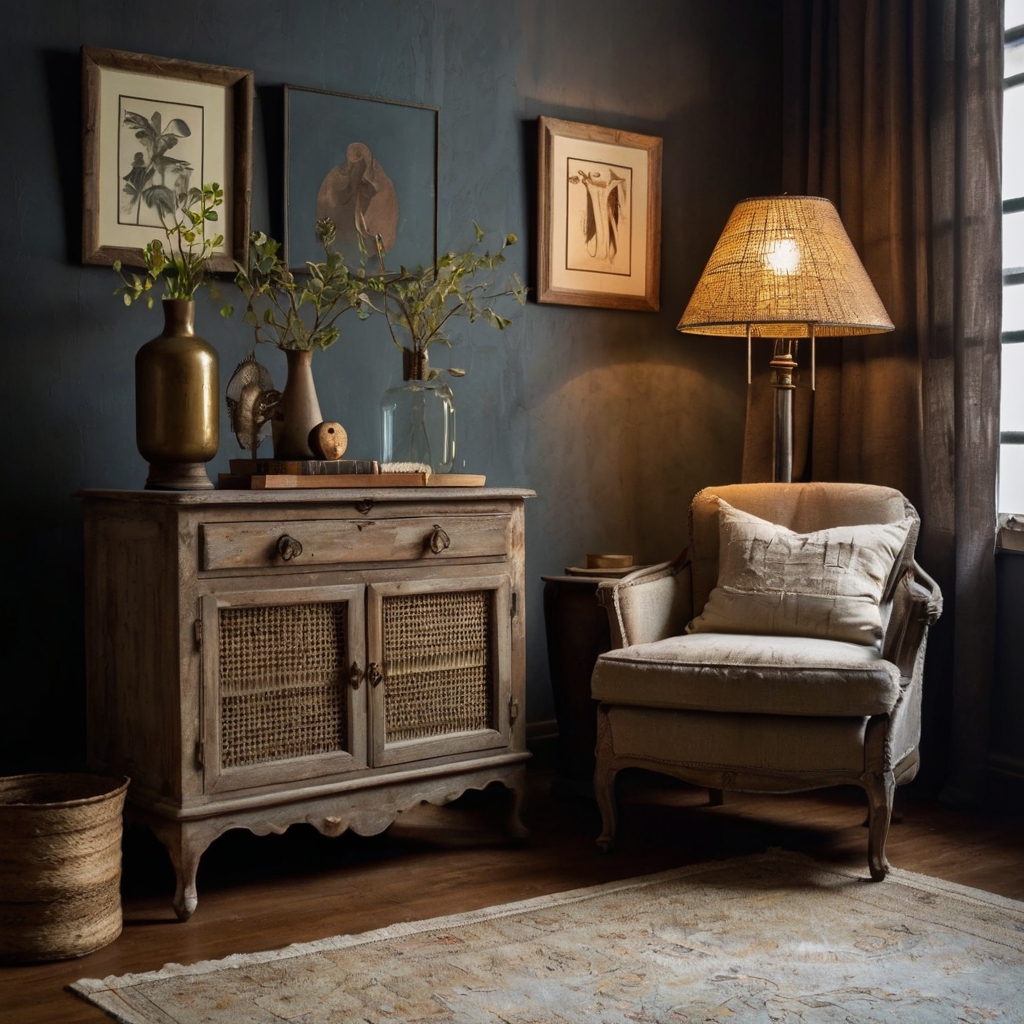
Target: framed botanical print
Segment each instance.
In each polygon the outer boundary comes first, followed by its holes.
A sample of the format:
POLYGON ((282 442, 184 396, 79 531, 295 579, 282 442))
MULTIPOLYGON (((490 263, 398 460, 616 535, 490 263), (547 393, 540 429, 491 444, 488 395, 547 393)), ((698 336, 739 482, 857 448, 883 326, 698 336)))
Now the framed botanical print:
POLYGON ((351 266, 360 260, 360 245, 372 258, 378 235, 393 267, 427 265, 436 261, 438 140, 439 112, 437 108, 385 99, 285 85, 285 234, 284 257, 291 269, 302 270, 306 262, 324 259, 316 234, 316 221, 329 217, 336 225, 336 244, 351 266))
POLYGON ((538 302, 651 311, 659 309, 662 138, 543 117, 539 119, 538 302))
POLYGON ((252 162, 253 71, 92 47, 82 47, 83 106, 83 224, 82 257, 84 263, 111 264, 116 260, 131 266, 143 266, 142 249, 152 238, 163 236, 163 223, 177 220, 188 189, 217 182, 226 195, 218 214, 217 232, 225 237, 210 263, 214 271, 233 271, 233 260, 244 262, 249 230, 252 162))

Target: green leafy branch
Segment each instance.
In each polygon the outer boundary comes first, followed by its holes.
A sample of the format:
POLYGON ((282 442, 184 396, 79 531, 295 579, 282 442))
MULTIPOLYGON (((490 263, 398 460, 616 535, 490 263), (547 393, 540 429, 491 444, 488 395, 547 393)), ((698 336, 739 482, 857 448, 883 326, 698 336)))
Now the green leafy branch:
MULTIPOLYGON (((517 243, 517 237, 509 232, 496 252, 467 250, 461 253, 448 252, 439 257, 434 265, 409 270, 403 266, 396 272, 387 272, 381 240, 377 237, 377 254, 381 273, 368 280, 368 286, 382 296, 382 308, 393 342, 401 350, 424 354, 434 342, 451 347, 449 330, 452 320, 464 317, 471 323, 479 319, 502 331, 513 322, 495 311, 492 302, 510 295, 522 306, 525 302, 527 291, 517 274, 512 274, 508 285, 496 287, 491 280, 476 280, 478 274, 496 271, 506 261, 504 250, 517 243), (396 328, 408 334, 408 344, 403 344, 396 333, 396 328)), ((485 233, 474 220, 477 245, 484 239, 485 233)), ((454 376, 463 376, 465 371, 451 367, 447 372, 454 376)), ((431 370, 430 375, 435 376, 441 371, 431 370)))
MULTIPOLYGON (((112 266, 124 283, 113 294, 121 295, 126 306, 144 299, 150 309, 153 305, 152 287, 162 279, 164 284, 164 298, 192 300, 197 290, 204 285, 217 297, 216 283, 210 276, 209 261, 225 240, 222 234, 207 235, 207 225, 218 221, 217 208, 223 204, 225 194, 219 184, 215 183, 189 190, 182 203, 180 219, 168 221, 161 209, 160 213, 167 244, 155 238, 142 249, 146 273, 126 275, 119 259, 112 266)), ((226 305, 220 311, 226 317, 231 315, 233 307, 226 305)))
POLYGON ((247 266, 236 263, 237 272, 235 282, 248 300, 243 322, 253 327, 256 342, 272 343, 284 350, 326 350, 339 338, 340 330, 336 322, 344 312, 355 310, 359 319, 366 319, 372 308, 366 293, 369 279, 363 266, 353 271, 347 266, 342 255, 332 248, 336 235, 335 225, 329 217, 316 222, 316 233, 325 255, 322 263, 306 262, 307 276, 297 277, 287 266, 280 254, 281 244, 261 231, 251 234, 247 266))

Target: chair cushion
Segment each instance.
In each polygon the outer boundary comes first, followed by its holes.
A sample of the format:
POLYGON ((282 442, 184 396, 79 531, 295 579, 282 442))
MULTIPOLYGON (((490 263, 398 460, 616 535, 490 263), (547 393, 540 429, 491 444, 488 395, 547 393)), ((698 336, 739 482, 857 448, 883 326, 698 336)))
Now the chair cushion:
POLYGON ((702 612, 688 625, 687 632, 727 632, 812 637, 877 646, 884 636, 880 604, 896 562, 915 522, 908 516, 897 522, 842 526, 801 534, 737 509, 719 499, 719 576, 702 612))
POLYGON ((592 680, 592 697, 613 704, 726 712, 818 716, 867 716, 891 712, 900 694, 900 673, 895 665, 883 659, 876 648, 846 642, 798 637, 769 637, 761 635, 697 633, 619 649, 600 656, 592 680))

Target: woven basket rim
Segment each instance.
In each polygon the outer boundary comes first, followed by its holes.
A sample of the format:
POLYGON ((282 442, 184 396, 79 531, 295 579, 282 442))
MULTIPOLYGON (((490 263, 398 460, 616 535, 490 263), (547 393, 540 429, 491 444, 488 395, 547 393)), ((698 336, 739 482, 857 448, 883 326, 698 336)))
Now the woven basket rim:
POLYGON ((0 812, 9 808, 51 808, 56 809, 78 807, 110 800, 124 793, 131 780, 126 776, 109 776, 90 773, 31 773, 14 776, 0 776, 0 812), (64 799, 32 799, 32 789, 52 793, 63 781, 69 782, 80 790, 89 789, 95 790, 88 795, 64 799))

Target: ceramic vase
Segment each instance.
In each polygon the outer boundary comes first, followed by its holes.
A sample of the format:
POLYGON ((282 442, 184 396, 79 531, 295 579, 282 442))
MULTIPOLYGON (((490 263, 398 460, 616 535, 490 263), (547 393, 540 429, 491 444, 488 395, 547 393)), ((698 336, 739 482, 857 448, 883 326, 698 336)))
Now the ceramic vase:
POLYGON ((187 490, 213 488, 205 464, 217 454, 219 440, 219 376, 217 351, 194 332, 195 300, 164 299, 162 303, 165 321, 163 333, 138 350, 135 362, 137 448, 150 465, 146 489, 187 490))
POLYGON ((274 458, 302 460, 315 458, 308 441, 311 430, 323 421, 315 389, 311 366, 313 350, 285 350, 287 365, 287 379, 273 422, 274 458))
POLYGON ((430 378, 427 352, 403 350, 403 379, 401 384, 386 391, 381 401, 381 461, 387 463, 421 463, 429 465, 434 473, 448 473, 454 465, 456 445, 456 412, 451 388, 440 376, 430 378))

